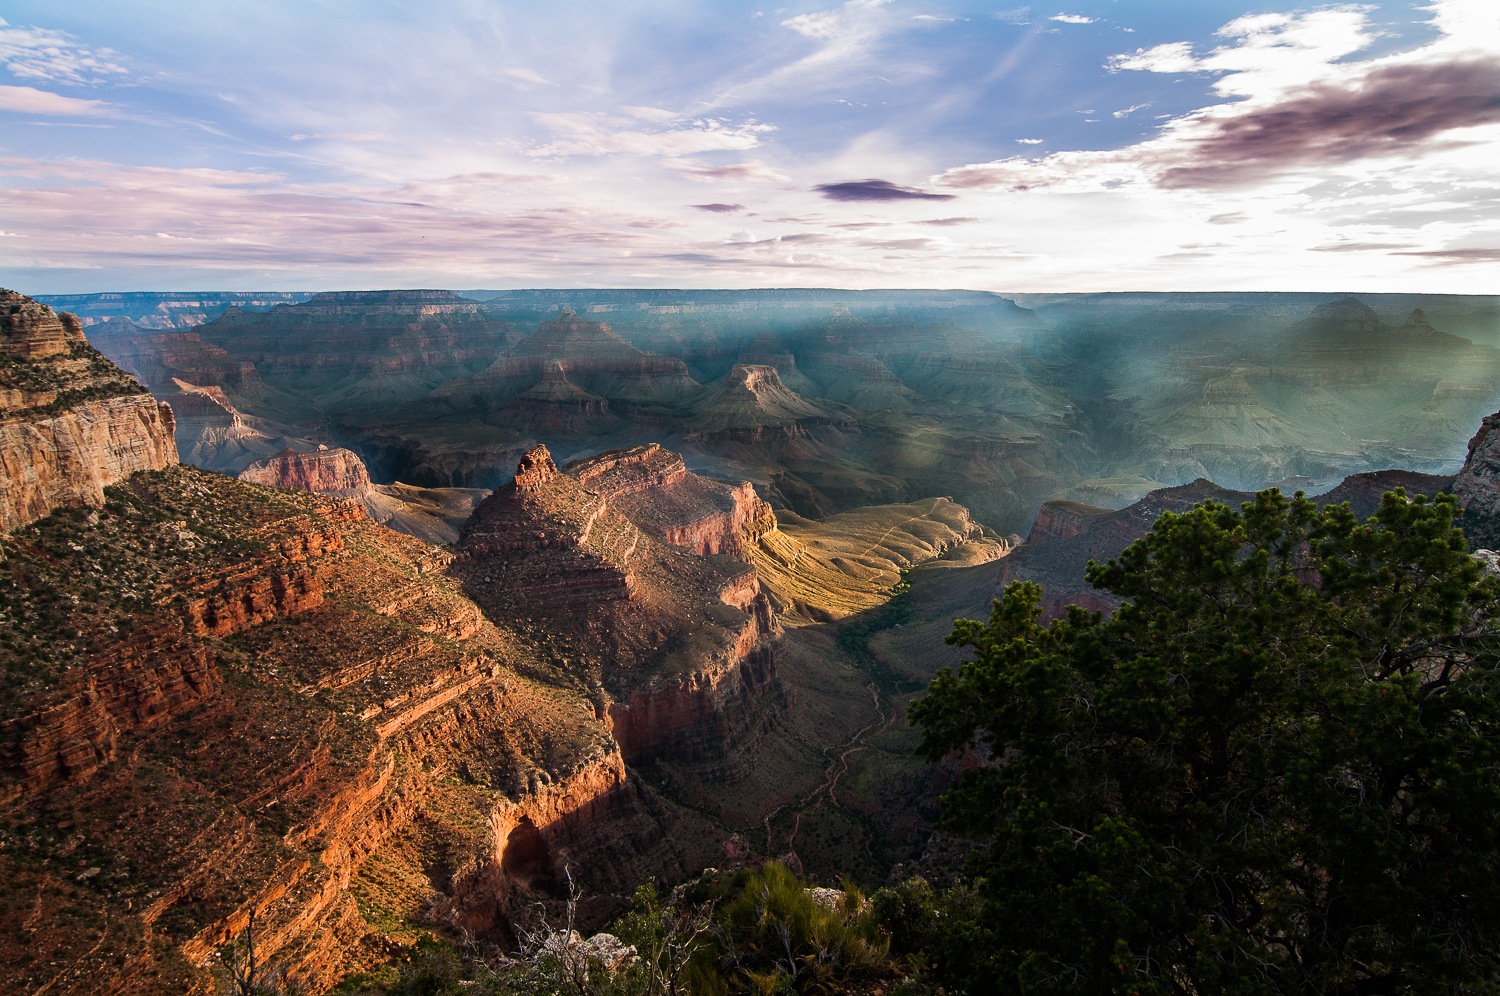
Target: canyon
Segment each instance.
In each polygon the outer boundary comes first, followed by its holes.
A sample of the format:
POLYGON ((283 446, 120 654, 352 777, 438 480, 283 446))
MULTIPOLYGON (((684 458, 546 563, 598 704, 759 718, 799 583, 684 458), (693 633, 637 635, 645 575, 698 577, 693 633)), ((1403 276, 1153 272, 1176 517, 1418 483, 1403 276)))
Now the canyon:
MULTIPOLYGON (((216 952, 254 920, 258 947, 308 991, 321 991, 433 929, 511 944, 516 920, 535 903, 556 905, 564 871, 588 891, 583 922, 605 923, 640 881, 681 879, 723 859, 799 853, 833 871, 838 855, 798 841, 821 806, 828 746, 853 743, 895 718, 877 685, 788 591, 803 576, 783 563, 764 589, 755 560, 803 552, 824 579, 842 579, 843 611, 882 604, 902 568, 935 557, 992 559, 1010 548, 949 501, 825 523, 786 523, 748 481, 726 482, 691 473, 681 455, 648 443, 558 465, 540 444, 523 454, 510 481, 480 500, 447 546, 382 527, 371 514, 385 498, 355 453, 337 448, 277 451, 231 476, 166 460, 90 478, 99 496, 58 494, 0 539, 0 673, 7 689, 0 721, 0 863, 12 884, 0 906, 0 986, 15 991, 141 993, 206 990, 216 952)), ((939 787, 911 762, 913 798, 873 817, 847 795, 833 809, 868 821, 880 854, 916 855, 939 787)), ((26 300, 16 301, 14 382, 40 377, 77 337, 78 325, 26 300)), ((171 454, 171 411, 95 355, 96 384, 72 367, 73 389, 118 389, 161 415, 147 427, 155 454, 171 454)), ((32 405, 10 414, 26 430, 52 416, 32 405)))
POLYGON ((283 449, 346 448, 359 455, 378 485, 489 490, 504 484, 521 455, 541 443, 562 462, 653 442, 682 455, 695 473, 751 482, 763 500, 813 521, 866 506, 948 496, 998 534, 1027 533, 1042 504, 1057 497, 1121 508, 1154 489, 1208 478, 1244 491, 1296 478, 1324 491, 1350 474, 1401 466, 1428 473, 1456 473, 1470 432, 1500 396, 1500 308, 1494 298, 1377 294, 999 295, 968 292, 787 290, 737 291, 348 291, 257 310, 235 306, 187 331, 135 332, 121 316, 88 327, 95 343, 179 413, 179 451, 192 463, 231 473, 283 449))
POLYGON ((880 884, 893 869, 934 861, 939 797, 966 759, 922 765, 903 709, 959 651, 943 644, 955 617, 981 618, 1011 580, 1041 581, 1049 617, 1074 604, 1110 612, 1117 606, 1082 580, 1085 564, 1117 554, 1162 514, 1274 483, 1370 514, 1384 490, 1460 494, 1472 540, 1487 543, 1497 502, 1500 361, 1483 339, 1487 311, 1465 300, 1144 296, 1126 301, 935 292, 422 291, 259 297, 141 325, 163 302, 100 301, 91 325, 14 293, 5 298, 0 553, 0 863, 13 884, 0 907, 0 989, 62 993, 209 992, 216 953, 254 919, 258 945, 310 993, 405 952, 423 931, 511 946, 530 908, 559 910, 568 877, 584 888, 579 922, 598 927, 623 911, 636 884, 680 881, 708 867, 779 857, 817 878, 880 884), (1384 395, 1390 412, 1358 429, 1384 395))

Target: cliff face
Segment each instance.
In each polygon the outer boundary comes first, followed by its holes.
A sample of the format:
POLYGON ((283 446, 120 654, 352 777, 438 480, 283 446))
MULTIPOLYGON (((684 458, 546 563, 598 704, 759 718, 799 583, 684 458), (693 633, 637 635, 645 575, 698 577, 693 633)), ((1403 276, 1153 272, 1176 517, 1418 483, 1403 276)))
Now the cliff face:
POLYGON ((613 452, 558 470, 544 446, 531 451, 519 464, 514 481, 484 500, 462 532, 455 571, 491 618, 522 618, 558 645, 560 663, 597 687, 597 713, 612 731, 628 763, 645 763, 668 757, 697 760, 725 756, 736 744, 755 739, 783 700, 770 647, 777 624, 750 565, 712 551, 740 543, 725 533, 733 523, 752 517, 759 507, 746 490, 705 481, 687 473, 679 457, 653 446, 613 452), (675 535, 701 555, 663 541, 675 535))
POLYGON ((566 425, 557 425, 554 430, 595 432, 619 427, 608 408, 680 403, 702 391, 681 359, 659 357, 643 352, 615 332, 608 324, 589 321, 566 309, 554 320, 544 323, 486 369, 469 378, 454 380, 431 392, 432 400, 458 410, 508 407, 512 415, 535 417, 550 410, 556 417, 571 416, 566 425))
POLYGON ((492 940, 506 940, 510 916, 552 894, 555 871, 587 854, 585 882, 596 894, 623 893, 653 874, 681 876, 710 861, 715 845, 707 826, 684 826, 631 777, 594 699, 517 674, 547 672, 550 649, 507 624, 496 626, 446 574, 451 554, 370 524, 354 501, 258 488, 215 474, 173 467, 111 487, 101 510, 70 510, 15 533, 0 569, 12 575, 0 621, 0 677, 14 690, 0 709, 0 815, 32 843, 0 851, 0 871, 15 888, 45 896, 35 909, 0 909, 0 990, 28 991, 57 975, 59 992, 148 994, 207 985, 202 966, 255 915, 257 948, 282 962, 300 988, 322 992, 370 954, 362 938, 395 923, 432 930, 434 916, 492 940), (44 979, 19 956, 23 939, 55 953, 44 979), (101 925, 96 945, 73 944, 77 916, 101 925))
POLYGON ((1500 412, 1485 417, 1478 430, 1469 442, 1465 462, 1454 483, 1453 490, 1466 511, 1461 524, 1472 549, 1494 549, 1500 546, 1500 412))
POLYGON ((723 553, 743 557, 746 527, 772 513, 769 506, 756 495, 749 481, 732 485, 688 473, 682 456, 652 444, 615 451, 567 465, 566 471, 587 488, 601 495, 639 527, 663 542, 704 555, 723 553))
POLYGON ((1067 538, 1086 531, 1093 520, 1109 513, 1109 509, 1063 499, 1056 499, 1044 503, 1039 510, 1037 517, 1025 540, 1029 544, 1067 538))
POLYGON ((75 317, 55 314, 49 308, 14 292, 0 291, 0 350, 5 364, 0 370, 0 532, 40 519, 60 505, 102 505, 104 487, 140 470, 157 470, 177 462, 171 408, 157 402, 125 374, 89 346, 75 317))
POLYGON ((306 491, 338 497, 363 497, 370 492, 372 485, 365 466, 358 456, 347 449, 324 449, 307 452, 286 449, 272 456, 253 462, 237 475, 242 480, 262 485, 306 491))

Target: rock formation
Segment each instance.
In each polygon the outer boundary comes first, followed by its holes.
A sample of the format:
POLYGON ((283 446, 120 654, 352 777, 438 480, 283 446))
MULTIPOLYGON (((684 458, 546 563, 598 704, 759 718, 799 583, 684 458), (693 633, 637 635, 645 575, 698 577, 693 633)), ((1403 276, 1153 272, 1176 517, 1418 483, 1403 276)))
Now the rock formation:
POLYGON ((1064 539, 1086 531, 1094 520, 1108 513, 1108 509, 1065 499, 1056 499, 1044 503, 1039 510, 1036 520, 1026 538, 1027 545, 1052 540, 1064 539))
POLYGON ((725 553, 743 558, 746 546, 772 514, 769 506, 756 495, 749 481, 732 485, 688 473, 682 456, 653 444, 611 452, 569 464, 565 470, 587 488, 602 496, 645 532, 666 543, 704 555, 725 553))
POLYGON ((87 344, 78 320, 9 290, 0 292, 0 435, 0 533, 42 518, 57 506, 102 505, 104 487, 140 470, 156 470, 176 463, 172 412, 87 344))
POLYGON ((901 579, 901 571, 917 566, 946 567, 985 563, 1005 557, 1020 544, 1019 536, 1001 537, 975 521, 967 509, 944 497, 911 503, 868 507, 813 521, 784 509, 752 533, 753 542, 748 545, 748 559, 755 565, 774 608, 792 624, 835 621, 883 605, 901 579))
POLYGON ((1453 492, 1465 510, 1462 526, 1472 549, 1495 549, 1500 546, 1500 412, 1484 417, 1478 430, 1470 440, 1466 459, 1453 485, 1453 492))
POLYGON ((690 424, 695 433, 723 433, 727 430, 759 429, 792 425, 803 419, 827 417, 828 411, 804 399, 784 385, 776 367, 768 365, 736 364, 722 381, 710 387, 696 405, 696 412, 690 424))
POLYGON ((396 482, 390 485, 372 485, 365 464, 351 450, 325 447, 312 450, 285 449, 274 456, 255 461, 238 475, 239 479, 258 484, 358 500, 367 515, 374 522, 433 543, 445 544, 457 541, 459 529, 488 491, 481 489, 424 489, 396 482))
POLYGON ((514 480, 483 501, 461 533, 455 570, 474 599, 494 618, 521 618, 540 624, 561 647, 571 672, 595 684, 599 715, 607 721, 628 763, 640 764, 666 758, 698 760, 725 756, 736 744, 758 736, 774 718, 780 693, 770 644, 778 628, 752 566, 723 554, 693 554, 650 534, 677 535, 694 545, 727 545, 726 538, 710 536, 736 518, 735 490, 689 481, 677 458, 653 448, 609 454, 559 470, 544 446, 535 448, 519 463, 514 480), (647 490, 672 501, 638 524, 627 512, 644 506, 636 498, 647 490))
POLYGON ((237 475, 242 480, 262 485, 306 491, 338 497, 363 499, 373 488, 366 468, 357 455, 346 449, 325 447, 306 453, 286 448, 273 456, 253 462, 237 475))
POLYGON ((40 897, 37 904, 0 910, 0 990, 29 991, 58 978, 60 992, 149 994, 206 985, 204 965, 255 916, 261 957, 275 957, 306 991, 323 992, 368 955, 360 939, 395 922, 422 924, 429 915, 500 942, 523 905, 548 900, 563 863, 595 894, 623 893, 652 875, 688 875, 716 856, 716 830, 668 807, 630 775, 594 696, 524 677, 550 668, 550 650, 508 625, 492 623, 445 573, 452 555, 371 524, 356 503, 306 493, 271 491, 189 468, 172 468, 111 486, 102 509, 66 511, 13 535, 3 567, 12 579, 0 624, 0 673, 13 691, 0 711, 0 814, 29 844, 0 851, 0 867, 13 889, 40 897), (44 946, 52 963, 42 968, 17 955, 31 944, 44 946), (72 943, 84 921, 99 926, 95 944, 72 943))

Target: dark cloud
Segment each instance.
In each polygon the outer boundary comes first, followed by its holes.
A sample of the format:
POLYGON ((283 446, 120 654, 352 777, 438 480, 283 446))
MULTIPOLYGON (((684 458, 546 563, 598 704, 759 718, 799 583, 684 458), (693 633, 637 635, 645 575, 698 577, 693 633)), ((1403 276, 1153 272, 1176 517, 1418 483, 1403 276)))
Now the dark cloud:
POLYGON ((724 214, 737 212, 744 210, 744 205, 738 204, 711 203, 709 204, 695 204, 689 206, 705 211, 724 214))
POLYGON ((1397 66, 1374 71, 1353 87, 1315 86, 1280 104, 1213 121, 1214 133, 1194 143, 1191 163, 1166 169, 1157 183, 1167 189, 1226 187, 1257 181, 1294 167, 1335 165, 1366 158, 1416 151, 1442 133, 1456 129, 1500 122, 1500 58, 1438 64, 1397 66))
POLYGON ((917 222, 918 224, 941 227, 946 227, 975 222, 979 220, 977 217, 949 217, 951 218, 930 219, 917 222))
POLYGON ((916 188, 900 186, 886 180, 872 179, 818 185, 812 188, 830 199, 844 201, 942 200, 953 200, 955 195, 930 193, 916 188))

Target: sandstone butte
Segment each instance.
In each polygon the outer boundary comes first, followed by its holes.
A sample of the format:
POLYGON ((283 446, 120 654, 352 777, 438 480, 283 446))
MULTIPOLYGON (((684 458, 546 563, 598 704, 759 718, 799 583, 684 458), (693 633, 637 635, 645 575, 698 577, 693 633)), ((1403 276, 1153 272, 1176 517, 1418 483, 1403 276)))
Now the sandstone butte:
MULTIPOLYGON (((281 960, 297 982, 315 993, 395 950, 391 936, 420 923, 504 942, 521 907, 553 900, 564 867, 594 898, 585 915, 596 924, 624 910, 622 895, 652 875, 675 880, 721 859, 731 827, 658 793, 637 770, 676 770, 728 789, 751 772, 761 740, 785 721, 794 696, 777 672, 782 627, 750 561, 771 542, 791 543, 751 487, 693 476, 678 456, 652 444, 557 467, 543 446, 525 454, 513 481, 482 502, 451 550, 376 525, 360 498, 363 468, 331 451, 279 456, 274 480, 352 493, 348 498, 270 487, 174 464, 170 413, 84 345, 74 324, 17 296, 8 315, 8 432, 63 435, 53 423, 84 406, 121 407, 141 426, 104 444, 105 452, 142 454, 141 463, 80 457, 55 442, 50 491, 10 474, 4 497, 16 514, 0 545, 0 678, 0 867, 11 884, 0 904, 0 990, 75 993, 207 992, 210 960, 255 915, 260 950, 281 960)), ((887 567, 977 532, 962 513, 898 513, 927 531, 901 548, 881 548, 887 567)), ((870 709, 868 690, 854 683, 854 712, 870 709)), ((883 574, 858 575, 881 591, 883 574)))

